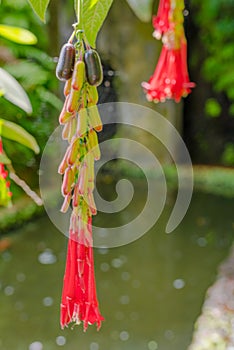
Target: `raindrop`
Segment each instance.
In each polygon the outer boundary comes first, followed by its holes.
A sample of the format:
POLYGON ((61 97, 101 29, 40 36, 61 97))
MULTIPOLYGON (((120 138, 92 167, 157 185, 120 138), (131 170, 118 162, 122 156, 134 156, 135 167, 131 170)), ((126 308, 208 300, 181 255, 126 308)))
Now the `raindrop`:
POLYGON ((115 314, 115 318, 118 320, 123 320, 124 318, 124 313, 120 311, 117 311, 115 314))
POLYGON ((90 350, 99 350, 99 344, 95 342, 92 342, 90 345, 90 350))
POLYGON ((131 320, 135 321, 139 320, 139 314, 136 312, 132 312, 130 315, 131 320))
POLYGON ((120 297, 120 303, 124 305, 130 304, 129 303, 130 299, 128 295, 124 295, 120 297))
POLYGON ((105 81, 104 84, 105 87, 110 87, 110 82, 109 81, 105 81))
POLYGON ((20 320, 25 322, 26 321, 28 320, 28 315, 25 313, 21 313, 20 316, 20 320))
POLYGON ((126 263, 128 260, 126 256, 125 255, 121 255, 119 258, 121 259, 123 263, 126 263))
POLYGON ((139 288, 141 284, 139 280, 134 280, 132 283, 132 287, 135 288, 139 288))
POLYGON ((207 241, 205 237, 199 237, 197 240, 197 244, 201 247, 205 247, 207 245, 207 241))
POLYGON ((127 341, 129 338, 129 333, 127 331, 123 331, 119 334, 121 335, 119 336, 122 341, 127 341))
POLYGON ((107 71, 108 76, 113 76, 114 75, 114 71, 112 70, 108 70, 108 73, 107 71))
POLYGON ((123 263, 123 262, 120 258, 116 258, 114 259, 113 259, 111 263, 114 268, 118 268, 122 267, 123 263))
POLYGON ((21 301, 17 301, 15 304, 15 309, 19 311, 23 310, 24 306, 24 305, 21 301))
POLYGON ((101 271, 105 272, 109 271, 110 267, 110 265, 109 264, 104 262, 105 263, 101 263, 100 267, 101 271))
POLYGON ((113 340, 115 340, 115 341, 119 339, 119 332, 117 330, 113 330, 115 331, 112 331, 110 335, 113 340))
POLYGON ((42 264, 54 264, 57 260, 56 256, 53 253, 50 249, 46 249, 45 251, 41 253, 38 257, 39 262, 42 264))
POLYGON ((25 274, 23 273, 18 273, 16 277, 17 281, 20 282, 24 282, 26 278, 25 274))
POLYGON ((104 228, 100 228, 100 230, 98 230, 97 235, 98 236, 101 238, 106 238, 108 235, 108 229, 104 228))
POLYGON ((127 281, 130 279, 130 273, 128 272, 123 272, 121 275, 122 280, 127 281))
POLYGON ((59 346, 64 346, 66 343, 66 338, 63 336, 58 336, 56 339, 56 344, 59 346))
POLYGON ((6 251, 1 254, 2 258, 5 262, 9 262, 12 258, 12 256, 10 252, 6 251))
POLYGON ((14 294, 15 288, 12 286, 6 286, 4 290, 5 295, 10 296, 14 294))
POLYGON ((43 305, 47 307, 54 305, 53 304, 53 298, 51 297, 45 297, 43 300, 43 305))
POLYGON ((189 15, 189 12, 186 8, 183 12, 183 14, 185 17, 189 15))
POLYGON ((108 248, 99 248, 98 251, 99 254, 103 255, 108 254, 109 250, 108 248))
POLYGON ((165 338, 169 340, 172 340, 174 337, 174 332, 171 330, 166 330, 164 334, 165 338))
POLYGON ((29 345, 29 350, 42 350, 43 348, 43 344, 40 342, 37 341, 32 343, 29 345))
POLYGON ((176 279, 175 281, 174 279, 173 285, 175 289, 182 289, 185 285, 185 281, 182 279, 176 279))
POLYGON ((153 341, 150 341, 148 344, 148 349, 151 350, 157 350, 158 349, 158 345, 157 342, 153 341))

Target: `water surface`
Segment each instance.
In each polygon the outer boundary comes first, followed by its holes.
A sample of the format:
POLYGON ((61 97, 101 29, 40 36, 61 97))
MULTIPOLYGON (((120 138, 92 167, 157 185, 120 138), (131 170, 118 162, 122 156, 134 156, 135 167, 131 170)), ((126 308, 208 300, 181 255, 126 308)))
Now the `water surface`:
MULTIPOLYGON (((85 334, 80 327, 61 331, 59 324, 59 308, 66 251, 67 238, 56 230, 47 217, 42 218, 25 226, 11 235, 13 242, 11 247, 0 255, 0 350, 53 350, 62 348, 66 349, 109 350, 186 350, 191 339, 194 322, 199 314, 207 288, 213 283, 218 265, 227 255, 233 238, 234 226, 232 209, 234 200, 199 193, 194 194, 190 208, 183 221, 173 234, 166 235, 164 230, 174 202, 175 194, 171 193, 162 216, 154 227, 140 239, 128 245, 110 249, 95 249, 95 267, 98 293, 101 310, 106 319, 100 331, 96 332, 95 326, 91 326, 85 334)), ((144 197, 140 191, 136 201, 125 210, 116 216, 116 224, 134 216, 140 209, 144 197)), ((107 215, 100 213, 96 221, 100 225, 108 225, 107 215)))

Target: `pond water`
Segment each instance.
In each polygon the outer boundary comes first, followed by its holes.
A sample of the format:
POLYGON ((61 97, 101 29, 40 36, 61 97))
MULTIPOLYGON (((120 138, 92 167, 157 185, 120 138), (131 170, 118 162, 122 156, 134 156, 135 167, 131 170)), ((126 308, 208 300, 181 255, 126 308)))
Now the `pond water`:
MULTIPOLYGON (((141 238, 134 242, 125 246, 109 249, 95 249, 95 269, 100 308, 106 319, 99 333, 94 326, 90 326, 85 334, 80 326, 62 331, 59 325, 59 309, 62 283, 65 261, 67 238, 56 230, 47 217, 29 223, 21 229, 11 234, 12 246, 0 255, 0 350, 53 350, 57 349, 118 350, 186 350, 190 342, 194 324, 203 302, 206 290, 214 281, 218 264, 226 257, 232 242, 234 233, 233 210, 234 200, 198 193, 194 194, 189 210, 183 221, 172 234, 165 234, 165 228, 176 194, 172 192, 168 197, 168 202, 159 220, 151 230, 141 238)), ((141 191, 135 205, 131 205, 118 216, 130 217, 139 207, 143 197, 141 191)), ((105 214, 99 214, 97 222, 103 225, 107 220, 105 214)))

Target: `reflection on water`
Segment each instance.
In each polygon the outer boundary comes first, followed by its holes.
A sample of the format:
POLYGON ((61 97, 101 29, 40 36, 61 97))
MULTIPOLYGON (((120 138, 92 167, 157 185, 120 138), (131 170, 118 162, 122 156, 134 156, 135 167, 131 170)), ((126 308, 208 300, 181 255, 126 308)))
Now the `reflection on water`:
MULTIPOLYGON (((195 193, 188 213, 182 223, 173 234, 167 235, 164 232, 167 220, 171 212, 172 204, 168 203, 160 219, 153 229, 140 239, 129 245, 111 249, 95 249, 95 264, 97 284, 100 305, 105 321, 99 333, 92 325, 85 334, 80 327, 61 331, 59 325, 59 308, 65 260, 67 239, 54 228, 47 218, 43 218, 28 225, 12 235, 13 243, 9 250, 0 254, 0 349, 5 350, 52 350, 56 349, 119 350, 185 350, 191 339, 193 324, 199 313, 207 287, 214 281, 217 265, 227 254, 233 238, 233 227, 232 216, 233 200, 195 193)), ((117 223, 134 215, 142 206, 143 197, 140 189, 137 200, 115 218, 117 223)), ((101 224, 107 221, 105 214, 99 214, 96 223, 101 224)), ((175 201, 172 193, 167 202, 175 201)))

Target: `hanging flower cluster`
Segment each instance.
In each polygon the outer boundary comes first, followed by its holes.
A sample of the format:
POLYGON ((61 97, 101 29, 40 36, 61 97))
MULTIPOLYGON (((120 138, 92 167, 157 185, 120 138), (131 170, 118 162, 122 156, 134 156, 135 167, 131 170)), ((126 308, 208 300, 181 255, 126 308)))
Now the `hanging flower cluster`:
MULTIPOLYGON (((1 161, 1 157, 0 159, 0 206, 9 206, 11 203, 12 192, 10 190, 10 181, 7 180, 8 173, 4 165, 1 161)), ((0 157, 5 155, 4 154, 2 142, 2 140, 0 137, 0 157)))
POLYGON ((56 72, 59 79, 66 81, 64 89, 65 102, 59 118, 60 124, 64 126, 62 136, 68 143, 68 147, 62 160, 58 170, 63 177, 62 188, 62 193, 64 200, 61 211, 66 212, 71 205, 72 211, 70 220, 69 237, 67 257, 62 295, 61 310, 61 327, 63 328, 71 322, 78 324, 83 323, 84 332, 89 325, 96 323, 99 330, 103 318, 100 313, 97 300, 94 271, 92 228, 92 215, 96 215, 96 208, 93 196, 94 182, 94 161, 100 159, 100 151, 96 132, 102 130, 102 124, 97 107, 98 97, 97 86, 102 82, 102 67, 98 53, 90 48, 82 30, 75 32, 77 40, 73 45, 74 36, 65 44, 61 50, 56 72))
POLYGON ((160 0, 158 11, 156 16, 153 17, 153 21, 154 31, 153 36, 157 39, 162 39, 163 47, 155 70, 148 82, 143 82, 142 86, 146 92, 146 96, 149 101, 159 102, 163 102, 167 99, 173 99, 178 103, 182 97, 186 97, 191 91, 195 84, 191 82, 190 83, 187 66, 187 42, 185 37, 183 24, 184 20, 183 14, 184 4, 184 0, 160 0))

